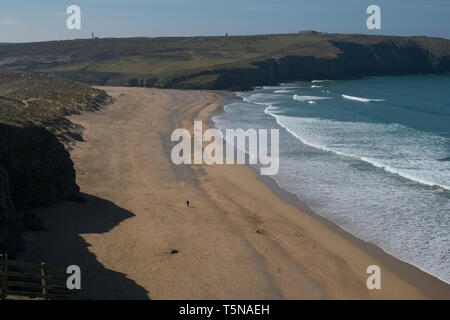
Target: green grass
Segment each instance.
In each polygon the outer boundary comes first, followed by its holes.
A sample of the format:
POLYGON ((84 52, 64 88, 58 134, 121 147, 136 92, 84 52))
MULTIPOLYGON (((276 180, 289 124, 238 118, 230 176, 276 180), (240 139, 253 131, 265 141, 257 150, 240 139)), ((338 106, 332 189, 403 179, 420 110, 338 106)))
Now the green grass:
MULTIPOLYGON (((199 38, 191 38, 157 39, 144 39, 124 40, 125 44, 130 45, 132 49, 130 52, 139 54, 134 55, 124 54, 117 54, 113 51, 106 56, 96 60, 64 64, 48 68, 38 68, 34 71, 76 71, 84 70, 100 72, 109 72, 135 74, 140 75, 144 74, 159 75, 186 70, 196 70, 208 68, 220 65, 236 63, 280 54, 280 50, 289 50, 298 45, 304 48, 306 54, 316 54, 312 51, 331 52, 326 50, 318 50, 317 46, 320 42, 318 38, 308 36, 288 35, 278 36, 240 37, 230 37, 227 42, 223 37, 199 38)), ((112 39, 94 40, 105 42, 116 41, 112 39)), ((116 52, 123 52, 119 48, 116 52)), ((75 58, 81 55, 76 53, 75 58)))
POLYGON ((65 71, 66 72, 74 71, 78 71, 83 69, 89 66, 92 62, 91 61, 87 61, 85 62, 81 62, 70 64, 65 64, 53 67, 40 69, 40 71, 47 72, 65 71))
POLYGON ((0 123, 9 124, 20 126, 32 125, 45 127, 56 134, 57 136, 62 137, 68 133, 76 133, 72 124, 64 117, 70 114, 78 113, 84 110, 98 110, 101 105, 109 101, 109 97, 103 90, 99 90, 83 84, 73 82, 69 80, 52 77, 21 72, 2 72, 0 75, 0 123))
POLYGON ((261 59, 278 55, 283 55, 287 50, 298 54, 313 54, 319 56, 334 56, 338 50, 332 50, 332 45, 323 41, 324 39, 314 36, 306 35, 288 34, 281 35, 243 36, 229 37, 226 42, 224 37, 155 38, 136 38, 58 41, 39 43, 13 44, 5 45, 0 53, 0 61, 10 62, 3 65, 3 69, 15 69, 46 72, 86 70, 100 72, 114 72, 119 73, 161 75, 170 72, 186 70, 199 70, 223 64, 241 63, 248 60, 261 59))
POLYGON ((194 84, 200 86, 204 85, 204 86, 217 80, 219 76, 220 75, 215 74, 212 74, 208 75, 202 75, 191 78, 183 82, 186 84, 194 84))

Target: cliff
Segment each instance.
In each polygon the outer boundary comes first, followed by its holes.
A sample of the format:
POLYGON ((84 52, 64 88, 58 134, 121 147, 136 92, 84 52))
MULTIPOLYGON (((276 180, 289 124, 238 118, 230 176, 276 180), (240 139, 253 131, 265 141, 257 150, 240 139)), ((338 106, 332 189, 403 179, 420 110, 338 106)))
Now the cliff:
POLYGON ((260 60, 250 62, 250 66, 221 68, 214 70, 208 70, 182 76, 177 76, 166 78, 146 78, 130 79, 127 85, 136 86, 151 86, 163 88, 197 89, 251 90, 254 86, 273 85, 283 82, 329 79, 335 80, 360 78, 370 76, 383 76, 440 73, 450 73, 450 50, 444 55, 439 55, 413 42, 399 44, 394 41, 385 41, 369 44, 363 44, 352 42, 338 42, 332 41, 333 46, 340 50, 335 57, 328 57, 304 56, 292 54, 260 60))
POLYGON ((109 99, 105 92, 66 80, 17 72, 0 74, 0 253, 6 253, 13 256, 24 247, 19 232, 34 226, 30 225, 30 210, 44 206, 49 206, 66 199, 79 199, 79 189, 75 182, 75 171, 70 156, 63 143, 69 143, 77 131, 81 136, 81 129, 71 124, 65 115, 83 110, 92 110, 98 108, 109 99))
POLYGON ((45 128, 34 126, 27 126, 23 127, 0 124, 0 152, 2 156, 0 160, 7 176, 10 190, 10 198, 15 208, 20 210, 52 205, 62 199, 75 196, 79 190, 75 182, 75 172, 69 154, 59 140, 45 128))
POLYGON ((77 197, 79 189, 75 182, 75 172, 69 154, 55 136, 44 128, 34 126, 24 127, 0 124, 0 242, 0 252, 13 256, 23 248, 20 233, 26 226, 23 210, 31 209, 54 204, 64 199, 73 199, 77 197))
POLYGON ((13 255, 22 248, 22 243, 19 232, 19 218, 18 218, 11 200, 11 192, 8 174, 2 163, 0 161, 0 252, 10 254, 8 255, 13 255))

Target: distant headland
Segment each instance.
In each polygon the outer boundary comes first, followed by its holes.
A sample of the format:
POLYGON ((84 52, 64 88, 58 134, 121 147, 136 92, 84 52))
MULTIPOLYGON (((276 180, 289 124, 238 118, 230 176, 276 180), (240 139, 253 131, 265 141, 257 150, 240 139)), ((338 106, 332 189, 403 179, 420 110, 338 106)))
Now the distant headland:
POLYGON ((378 36, 322 33, 314 31, 302 31, 292 34, 283 34, 243 36, 179 37, 140 38, 100 38, 15 44, 3 44, 0 54, 0 71, 20 70, 52 75, 90 84, 103 85, 190 89, 214 89, 245 90, 261 85, 269 85, 281 82, 320 79, 349 79, 369 76, 423 74, 430 73, 448 73, 450 69, 450 39, 423 37, 378 36))

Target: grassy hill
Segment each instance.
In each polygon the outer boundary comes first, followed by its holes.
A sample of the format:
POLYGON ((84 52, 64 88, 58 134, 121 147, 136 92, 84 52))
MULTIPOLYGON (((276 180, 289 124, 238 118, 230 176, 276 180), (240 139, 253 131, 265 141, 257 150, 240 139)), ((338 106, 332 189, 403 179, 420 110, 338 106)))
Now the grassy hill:
POLYGON ((48 129, 64 141, 68 141, 80 134, 79 129, 64 117, 69 114, 77 113, 83 110, 96 110, 109 99, 106 92, 93 88, 89 86, 64 79, 41 75, 21 72, 4 72, 0 74, 0 123, 18 126, 41 126, 48 129))
POLYGON ((304 80, 327 77, 350 78, 365 75, 446 72, 450 71, 450 41, 445 39, 421 37, 402 37, 332 34, 324 34, 312 32, 303 32, 298 34, 216 37, 158 38, 123 38, 95 39, 2 45, 0 52, 0 70, 14 70, 29 71, 59 76, 91 84, 99 84, 187 88, 229 89, 233 87, 247 87, 265 82, 272 83, 279 81, 304 80), (295 72, 278 71, 286 61, 295 72), (349 67, 363 69, 361 74, 344 70, 349 67), (265 76, 264 81, 258 81, 255 77, 265 76), (326 68, 337 69, 333 72, 327 72, 326 68), (397 69, 393 64, 401 64, 397 69), (311 68, 318 64, 315 70, 311 68))

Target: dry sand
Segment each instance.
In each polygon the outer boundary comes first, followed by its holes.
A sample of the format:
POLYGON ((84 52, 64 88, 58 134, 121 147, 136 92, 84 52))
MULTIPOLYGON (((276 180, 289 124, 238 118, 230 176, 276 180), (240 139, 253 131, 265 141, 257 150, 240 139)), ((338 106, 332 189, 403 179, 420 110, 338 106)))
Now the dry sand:
POLYGON ((22 258, 31 261, 44 261, 56 265, 78 264, 82 270, 82 291, 77 295, 81 298, 128 299, 401 299, 450 298, 449 286, 414 267, 394 259, 377 248, 352 237, 331 223, 280 198, 280 191, 269 187, 260 180, 256 171, 244 165, 213 165, 174 166, 170 159, 172 129, 192 128, 194 119, 207 121, 213 113, 221 110, 221 93, 133 88, 104 87, 117 101, 101 111, 72 116, 71 120, 85 126, 84 142, 77 143, 71 154, 77 171, 77 182, 85 195, 86 203, 66 202, 38 212, 49 232, 27 232, 29 248, 22 258), (368 290, 366 286, 366 267, 373 264, 380 266, 382 274, 382 290, 368 290), (186 200, 190 200, 192 207, 186 208, 186 200))

